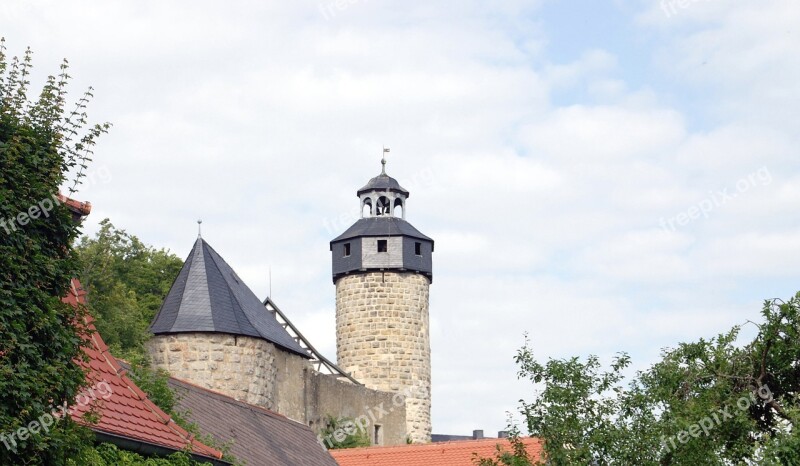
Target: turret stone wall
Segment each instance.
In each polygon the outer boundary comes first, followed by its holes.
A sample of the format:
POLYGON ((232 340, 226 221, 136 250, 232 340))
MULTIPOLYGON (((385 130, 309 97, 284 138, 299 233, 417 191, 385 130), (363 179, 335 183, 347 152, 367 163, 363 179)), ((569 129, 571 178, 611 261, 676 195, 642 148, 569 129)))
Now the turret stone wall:
POLYGON ((262 339, 222 334, 202 333, 198 332, 155 336, 146 343, 153 367, 164 369, 172 376, 224 394, 241 401, 271 409, 275 406, 275 392, 278 374, 275 362, 278 351, 274 345, 262 339))
POLYGON ((371 389, 405 394, 406 433, 413 442, 429 442, 431 434, 430 399, 431 379, 429 325, 429 279, 421 274, 402 272, 371 272, 344 276, 336 281, 337 365, 371 389))

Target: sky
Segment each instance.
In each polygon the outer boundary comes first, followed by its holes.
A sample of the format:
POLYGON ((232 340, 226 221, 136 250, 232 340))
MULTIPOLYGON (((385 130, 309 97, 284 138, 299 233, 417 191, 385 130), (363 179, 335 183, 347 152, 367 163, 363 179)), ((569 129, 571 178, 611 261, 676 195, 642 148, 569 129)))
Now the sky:
POLYGON ((757 320, 764 299, 790 297, 800 289, 799 157, 800 137, 800 3, 795 0, 642 0, 421 1, 331 0, 263 1, 77 1, 3 0, 0 6, 0 32, 11 56, 34 50, 34 89, 68 57, 73 99, 93 85, 90 121, 114 123, 99 142, 86 182, 74 197, 93 202, 84 230, 91 235, 105 217, 149 244, 186 258, 197 235, 196 219, 203 219, 203 235, 260 297, 270 296, 323 354, 335 359, 335 306, 329 243, 358 217, 356 190, 380 172, 381 147, 389 147, 387 171, 411 192, 405 218, 436 242, 430 302, 434 433, 465 434, 483 428, 489 436, 504 428, 522 399, 532 400, 538 387, 518 378, 513 356, 526 340, 539 360, 596 354, 607 363, 620 350, 630 353, 638 370, 657 360, 663 348, 719 333, 748 320, 757 320))

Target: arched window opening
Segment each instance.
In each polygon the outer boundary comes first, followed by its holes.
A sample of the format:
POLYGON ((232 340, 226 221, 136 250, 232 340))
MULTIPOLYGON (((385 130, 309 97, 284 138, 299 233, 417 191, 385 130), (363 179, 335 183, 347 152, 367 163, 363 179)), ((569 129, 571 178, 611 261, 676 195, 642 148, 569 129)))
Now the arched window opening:
POLYGON ((376 216, 386 216, 390 215, 391 211, 391 201, 385 196, 380 196, 376 203, 376 216))
POLYGON ((372 202, 370 198, 366 198, 363 202, 362 207, 362 217, 367 217, 372 216, 372 202))
POLYGON ((403 210, 404 208, 402 199, 398 198, 399 199, 395 199, 394 206, 394 216, 402 218, 404 213, 403 210))

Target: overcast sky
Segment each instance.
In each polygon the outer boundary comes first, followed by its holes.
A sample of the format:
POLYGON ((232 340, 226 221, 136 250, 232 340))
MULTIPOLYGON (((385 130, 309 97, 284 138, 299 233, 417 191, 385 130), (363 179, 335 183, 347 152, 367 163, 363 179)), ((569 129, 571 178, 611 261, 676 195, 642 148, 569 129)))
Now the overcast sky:
POLYGON ((196 219, 203 218, 203 235, 261 298, 267 295, 272 268, 272 297, 320 351, 335 359, 334 293, 328 243, 357 219, 356 190, 380 172, 381 146, 390 147, 388 172, 411 191, 406 219, 436 241, 430 313, 433 374, 433 432, 465 435, 478 428, 491 433, 505 427, 507 413, 535 392, 529 382, 517 381, 513 357, 528 332, 534 351, 540 358, 598 354, 606 361, 617 351, 630 351, 638 369, 656 360, 662 347, 715 334, 747 319, 757 320, 763 299, 790 296, 800 289, 799 160, 800 134, 800 2, 789 0, 428 1, 326 0, 264 1, 69 1, 1 0, 0 30, 11 55, 34 49, 34 88, 67 57, 71 64, 73 97, 90 84, 96 89, 90 118, 115 124, 100 141, 88 181, 76 197, 94 204, 84 229, 92 234, 104 217, 148 243, 187 257, 197 233, 196 219))

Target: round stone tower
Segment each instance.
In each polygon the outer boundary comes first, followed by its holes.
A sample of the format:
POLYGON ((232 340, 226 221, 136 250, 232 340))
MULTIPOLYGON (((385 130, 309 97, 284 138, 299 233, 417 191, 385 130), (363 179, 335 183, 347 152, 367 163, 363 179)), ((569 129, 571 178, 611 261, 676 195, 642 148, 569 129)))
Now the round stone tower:
POLYGON ((402 394, 405 398, 407 435, 414 443, 429 442, 431 438, 431 380, 429 318, 429 287, 432 281, 432 254, 435 242, 405 221, 406 203, 410 193, 385 173, 385 158, 382 172, 358 191, 362 218, 330 243, 336 298, 337 358, 339 366, 369 388, 402 394))
POLYGON ((292 357, 307 360, 310 356, 290 335, 220 255, 203 238, 199 237, 150 327, 153 337, 146 345, 154 367, 164 369, 173 376, 246 402, 270 409, 277 409, 276 405, 280 379, 280 362, 292 357))

